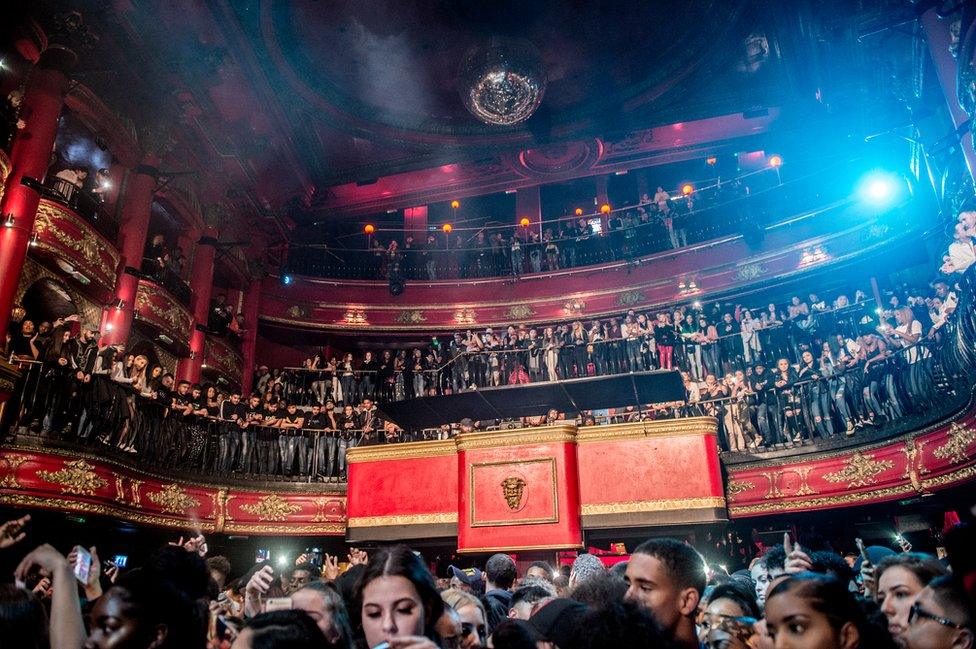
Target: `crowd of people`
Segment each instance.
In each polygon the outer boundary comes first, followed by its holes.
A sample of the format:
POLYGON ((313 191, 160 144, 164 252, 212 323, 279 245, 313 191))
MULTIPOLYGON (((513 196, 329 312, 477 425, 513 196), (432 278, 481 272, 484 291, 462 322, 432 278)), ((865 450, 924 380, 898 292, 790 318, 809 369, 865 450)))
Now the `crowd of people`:
MULTIPOLYGON (((757 543, 739 570, 708 563, 687 539, 653 538, 634 547, 629 555, 608 557, 585 553, 557 568, 544 561, 517 563, 511 554, 497 553, 475 568, 450 565, 438 575, 437 564, 402 544, 372 550, 350 549, 345 561, 319 552, 305 553, 285 568, 262 557, 243 574, 235 575, 227 558, 209 555, 205 537, 181 538, 154 552, 143 565, 126 567, 100 562, 96 548, 75 547, 66 555, 46 543, 27 553, 15 568, 13 582, 0 585, 0 643, 21 649, 318 649, 329 647, 340 649, 644 649, 651 648, 698 649, 972 649, 976 632, 974 609, 976 566, 971 562, 973 527, 960 523, 946 535, 947 559, 917 552, 899 535, 897 550, 883 545, 864 546, 860 539, 848 539, 847 555, 814 536, 798 539, 786 532, 782 543, 766 549, 757 543)), ((28 535, 30 515, 0 525, 0 552, 8 552, 28 535)))
POLYGON ((636 204, 604 214, 583 214, 582 210, 544 223, 541 227, 493 226, 448 232, 428 232, 425 238, 406 232, 382 242, 379 235, 369 237, 368 249, 356 250, 333 246, 294 247, 289 256, 288 270, 299 274, 346 277, 429 280, 452 278, 470 278, 544 272, 619 260, 627 260, 738 232, 745 223, 762 220, 762 207, 746 200, 750 194, 748 184, 736 178, 698 192, 686 194, 658 187, 653 194, 644 193, 636 204))
POLYGON ((737 451, 816 441, 888 423, 932 408, 946 393, 938 390, 932 373, 939 341, 950 325, 958 299, 952 287, 940 279, 927 288, 893 293, 882 310, 858 291, 853 301, 840 294, 829 304, 812 293, 806 300, 794 296, 784 310, 773 304, 755 311, 733 304, 682 307, 673 313, 629 313, 619 318, 547 327, 509 326, 508 330, 458 333, 444 345, 435 338, 427 348, 338 356, 323 363, 320 357, 309 358, 303 367, 272 371, 263 366, 255 371, 253 394, 244 395, 221 386, 175 381, 172 373, 120 345, 100 347, 98 329, 79 327, 76 315, 36 326, 28 317, 17 323, 7 349, 27 367, 17 407, 8 409, 8 427, 84 444, 103 444, 153 464, 220 475, 263 476, 286 479, 344 480, 347 449, 360 445, 449 437, 466 429, 544 425, 568 417, 566 412, 509 421, 459 422, 431 431, 402 431, 379 412, 375 403, 496 386, 659 369, 681 370, 687 391, 685 401, 567 414, 583 425, 707 414, 719 417, 722 448, 737 451))

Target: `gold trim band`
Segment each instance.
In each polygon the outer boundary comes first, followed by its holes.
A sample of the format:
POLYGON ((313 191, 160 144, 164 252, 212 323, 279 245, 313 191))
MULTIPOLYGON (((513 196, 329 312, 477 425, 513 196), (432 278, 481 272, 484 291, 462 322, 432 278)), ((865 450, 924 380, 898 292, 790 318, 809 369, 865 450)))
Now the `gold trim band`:
POLYGON ((575 443, 577 429, 574 423, 560 423, 541 428, 463 433, 456 438, 457 450, 462 451, 489 448, 551 443, 575 443))
POLYGON ((718 423, 716 417, 702 416, 671 420, 631 422, 598 426, 581 427, 576 433, 576 440, 578 444, 658 437, 709 435, 716 435, 718 423))
POLYGON ((457 512, 447 512, 445 513, 417 514, 391 515, 364 517, 352 517, 347 520, 346 527, 351 528, 382 527, 416 525, 449 524, 456 524, 458 520, 457 512))
POLYGON ((346 460, 348 464, 376 461, 427 458, 431 457, 456 455, 457 449, 456 442, 452 439, 401 443, 389 445, 359 446, 349 449, 347 453, 346 460))
POLYGON ((584 543, 577 544, 546 545, 530 546, 505 546, 477 548, 458 548, 457 553, 484 553, 507 552, 517 551, 519 552, 545 550, 571 550, 584 548, 584 543))
POLYGON ((726 500, 721 497, 703 497, 701 498, 671 499, 602 503, 582 505, 581 512, 582 516, 593 515, 617 514, 630 513, 645 513, 693 509, 716 508, 726 508, 726 500))

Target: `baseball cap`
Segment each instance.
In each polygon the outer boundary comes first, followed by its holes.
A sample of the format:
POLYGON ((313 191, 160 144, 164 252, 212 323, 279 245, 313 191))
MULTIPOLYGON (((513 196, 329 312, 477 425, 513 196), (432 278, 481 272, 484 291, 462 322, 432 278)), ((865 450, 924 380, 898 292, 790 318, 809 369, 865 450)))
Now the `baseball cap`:
POLYGON ((448 569, 448 576, 455 577, 467 585, 475 588, 484 584, 483 575, 482 571, 477 568, 461 568, 451 565, 448 569))
POLYGON ((555 598, 546 603, 530 617, 529 622, 545 639, 559 647, 569 646, 576 635, 581 620, 588 610, 585 604, 566 598, 555 598))

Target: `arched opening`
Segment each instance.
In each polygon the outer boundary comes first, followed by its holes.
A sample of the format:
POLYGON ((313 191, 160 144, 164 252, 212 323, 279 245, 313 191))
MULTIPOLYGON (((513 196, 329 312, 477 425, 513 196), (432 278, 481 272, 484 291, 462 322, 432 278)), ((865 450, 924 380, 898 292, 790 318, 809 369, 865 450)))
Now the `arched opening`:
POLYGON ((43 322, 53 322, 60 318, 79 313, 78 308, 64 284, 56 280, 46 278, 42 278, 31 284, 24 293, 21 303, 26 313, 25 319, 31 320, 36 324, 43 322))

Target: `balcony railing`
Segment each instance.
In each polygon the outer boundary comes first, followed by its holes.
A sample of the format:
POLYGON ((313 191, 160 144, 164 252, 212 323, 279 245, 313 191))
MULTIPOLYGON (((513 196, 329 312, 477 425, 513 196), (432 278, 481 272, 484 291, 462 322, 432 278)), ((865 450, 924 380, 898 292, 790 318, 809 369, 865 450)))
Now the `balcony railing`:
POLYGON ((118 236, 118 224, 103 208, 103 202, 99 194, 84 191, 68 181, 56 177, 49 180, 50 191, 47 196, 53 200, 61 203, 74 211, 91 225, 106 238, 111 241, 116 241, 118 236))

